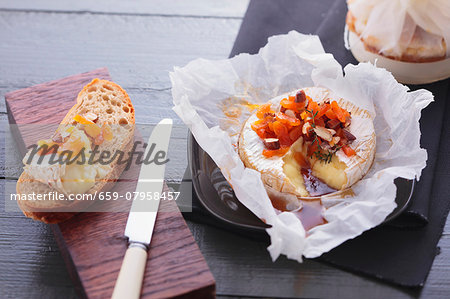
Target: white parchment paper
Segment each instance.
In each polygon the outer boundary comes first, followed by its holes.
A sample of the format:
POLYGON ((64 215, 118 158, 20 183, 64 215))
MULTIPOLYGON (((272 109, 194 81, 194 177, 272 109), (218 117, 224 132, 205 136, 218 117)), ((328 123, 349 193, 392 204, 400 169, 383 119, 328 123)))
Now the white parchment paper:
POLYGON ((424 89, 409 93, 408 88, 396 82, 391 74, 370 64, 348 65, 343 70, 331 54, 325 53, 318 37, 292 31, 287 34, 269 38, 268 44, 255 55, 241 54, 231 59, 214 61, 198 59, 181 68, 177 67, 170 73, 174 110, 190 129, 200 146, 211 156, 233 188, 238 199, 256 215, 272 226, 267 231, 271 239, 271 244, 268 248, 273 261, 281 254, 301 262, 303 256, 309 258, 317 257, 344 242, 381 223, 395 207, 396 187, 392 181, 396 178, 419 179, 427 159, 427 152, 419 146, 420 134, 419 122, 421 110, 433 100, 432 94, 424 89), (307 86, 320 86, 328 88, 342 97, 375 114, 374 124, 377 137, 377 143, 375 160, 368 174, 352 187, 355 196, 344 197, 327 196, 322 199, 325 208, 322 216, 329 222, 309 230, 307 238, 301 221, 291 212, 276 214, 257 171, 245 168, 236 150, 236 144, 242 124, 251 113, 254 104, 261 104, 280 94, 307 86))
MULTIPOLYGON (((450 45, 450 1, 446 0, 347 0, 349 9, 358 22, 355 26, 364 28, 361 34, 364 39, 371 38, 376 40, 378 45, 382 45, 381 52, 400 57, 413 41, 413 37, 418 26, 428 35, 423 33, 419 34, 420 40, 424 48, 441 49, 446 46, 442 43, 442 37, 447 45, 450 45)), ((446 48, 447 57, 450 57, 450 47, 448 46, 446 48)))

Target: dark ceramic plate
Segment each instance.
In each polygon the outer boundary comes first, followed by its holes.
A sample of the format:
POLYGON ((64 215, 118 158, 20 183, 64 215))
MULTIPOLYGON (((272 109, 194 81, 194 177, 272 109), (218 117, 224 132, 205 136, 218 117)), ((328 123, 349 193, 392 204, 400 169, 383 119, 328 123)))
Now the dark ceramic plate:
MULTIPOLYGON (((203 206, 209 213, 227 223, 238 228, 261 231, 268 227, 238 200, 229 184, 223 176, 221 171, 208 154, 200 147, 191 134, 188 137, 189 164, 192 175, 192 180, 195 194, 203 206)), ((392 220, 398 216, 405 210, 409 203, 414 189, 414 181, 399 178, 395 180, 397 191, 396 201, 397 205, 396 209, 385 219, 384 223, 392 220)))

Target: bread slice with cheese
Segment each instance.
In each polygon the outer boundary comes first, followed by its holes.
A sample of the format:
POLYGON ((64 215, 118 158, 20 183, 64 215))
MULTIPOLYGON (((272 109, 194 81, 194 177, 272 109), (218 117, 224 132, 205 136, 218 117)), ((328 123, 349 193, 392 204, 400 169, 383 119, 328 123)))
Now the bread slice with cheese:
MULTIPOLYGON (((55 134, 65 134, 66 143, 72 139, 83 145, 86 152, 94 146, 94 141, 75 120, 76 116, 82 116, 90 120, 100 127, 106 126, 110 127, 110 137, 102 141, 98 146, 99 152, 108 151, 113 153, 117 150, 127 152, 131 149, 134 137, 135 111, 130 99, 126 92, 118 84, 105 80, 95 79, 85 86, 78 95, 76 103, 69 111, 62 121, 60 126, 55 134)), ((33 163, 25 164, 24 170, 17 183, 17 192, 20 196, 32 194, 49 194, 53 192, 62 193, 66 196, 70 194, 86 193, 95 194, 100 191, 107 191, 113 186, 125 167, 126 163, 121 164, 115 159, 109 165, 91 164, 51 165, 44 163, 33 163)), ((93 201, 43 200, 19 200, 18 204, 26 216, 47 223, 57 223, 65 220, 91 205, 93 201)))
MULTIPOLYGON (((349 158, 341 149, 336 152, 329 163, 318 160, 315 156, 307 156, 307 147, 302 137, 292 144, 288 152, 281 156, 265 157, 262 153, 265 147, 264 142, 251 127, 252 123, 258 120, 256 113, 250 116, 244 125, 240 134, 238 148, 240 157, 246 167, 260 171, 262 180, 265 186, 284 193, 290 193, 302 198, 312 197, 305 186, 304 178, 301 172, 301 167, 293 157, 294 152, 301 152, 309 160, 312 175, 336 190, 343 190, 350 187, 358 181, 367 173, 371 166, 375 155, 376 138, 371 114, 350 102, 338 97, 327 89, 318 87, 303 88, 303 92, 318 104, 327 101, 335 101, 344 109, 351 113, 351 125, 347 128, 356 138, 351 145, 357 154, 349 158)), ((280 101, 284 98, 295 95, 297 91, 279 96, 269 101, 274 111, 280 111, 280 101)))

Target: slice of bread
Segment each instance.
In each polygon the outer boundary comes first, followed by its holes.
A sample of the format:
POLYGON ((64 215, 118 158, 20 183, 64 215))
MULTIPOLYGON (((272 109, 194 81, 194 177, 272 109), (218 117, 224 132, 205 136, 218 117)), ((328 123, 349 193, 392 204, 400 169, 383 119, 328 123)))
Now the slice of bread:
MULTIPOLYGON (((109 124, 113 133, 113 140, 105 141, 99 146, 99 151, 109 151, 113 153, 117 150, 127 152, 131 150, 134 138, 135 111, 130 99, 126 92, 118 85, 112 82, 98 79, 95 79, 84 87, 78 95, 76 104, 71 108, 60 124, 76 124, 73 118, 77 115, 85 115, 88 113, 94 113, 98 118, 95 122, 100 125, 105 124, 109 124)), ((24 214, 28 217, 47 223, 57 223, 68 219, 77 213, 72 211, 79 211, 85 209, 92 204, 92 201, 53 201, 45 200, 41 201, 27 200, 19 200, 18 203, 24 214)), ((24 171, 19 178, 16 188, 18 194, 22 196, 25 194, 46 194, 56 190, 48 185, 38 181, 24 171)), ((126 166, 126 163, 122 164, 118 164, 116 159, 110 164, 111 170, 100 180, 96 181, 93 187, 85 193, 95 194, 96 192, 109 190, 115 183, 126 166)))

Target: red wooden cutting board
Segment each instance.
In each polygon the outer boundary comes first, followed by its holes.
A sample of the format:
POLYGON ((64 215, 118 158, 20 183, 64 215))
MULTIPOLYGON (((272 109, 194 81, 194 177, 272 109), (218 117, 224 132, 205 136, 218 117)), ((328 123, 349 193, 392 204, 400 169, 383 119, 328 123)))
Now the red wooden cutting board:
MULTIPOLYGON (((127 244, 123 235, 128 214, 124 212, 120 213, 96 213, 92 212, 79 214, 65 222, 52 226, 53 231, 78 292, 82 297, 93 298, 110 298, 118 275, 127 244)), ((209 298, 215 296, 215 281, 203 257, 174 201, 161 201, 149 252, 142 292, 142 298, 163 298, 179 296, 197 298, 209 298)), ((94 78, 111 79, 107 69, 103 68, 89 72, 15 91, 5 95, 9 120, 14 126, 14 135, 20 151, 24 154, 26 147, 41 139, 49 139, 55 127, 50 125, 48 130, 44 129, 30 135, 23 124, 59 123, 74 104, 79 91, 94 78)), ((139 170, 136 165, 127 172, 127 180, 119 181, 111 191, 135 190, 139 170), (130 176, 137 179, 130 181, 130 176)))

